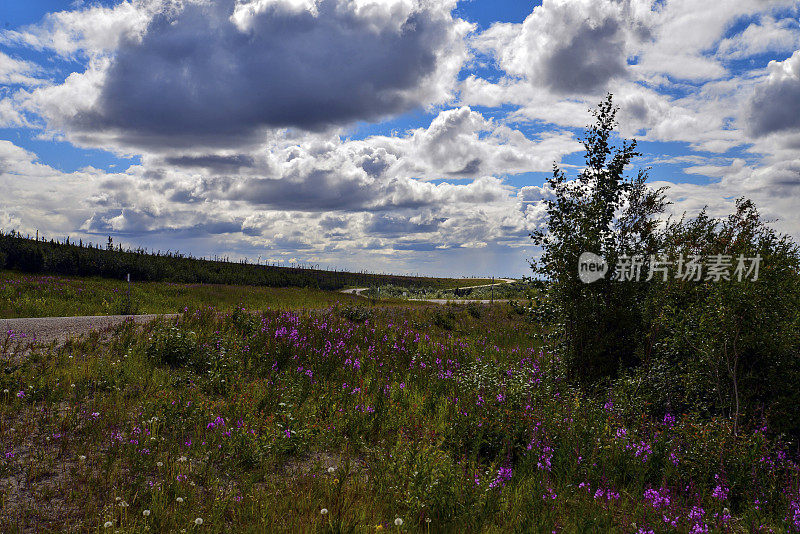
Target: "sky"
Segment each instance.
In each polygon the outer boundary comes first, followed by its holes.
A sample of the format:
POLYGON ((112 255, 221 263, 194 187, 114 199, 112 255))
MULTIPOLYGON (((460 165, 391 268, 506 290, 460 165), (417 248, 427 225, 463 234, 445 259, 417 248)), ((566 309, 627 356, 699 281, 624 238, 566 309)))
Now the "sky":
POLYGON ((641 154, 629 173, 648 167, 653 187, 668 186, 669 214, 695 216, 705 207, 714 217, 731 213, 736 197, 750 197, 777 230, 800 238, 800 2, 780 0, 544 0, 193 0, 73 1, 35 0, 3 4, 0 20, 0 229, 104 244, 109 236, 122 245, 287 265, 299 263, 360 271, 462 276, 474 275, 529 276, 528 260, 538 254, 528 235, 545 224, 546 180, 556 163, 574 178, 583 166, 581 135, 592 119, 590 111, 610 92, 619 108, 619 135, 638 140, 641 154))

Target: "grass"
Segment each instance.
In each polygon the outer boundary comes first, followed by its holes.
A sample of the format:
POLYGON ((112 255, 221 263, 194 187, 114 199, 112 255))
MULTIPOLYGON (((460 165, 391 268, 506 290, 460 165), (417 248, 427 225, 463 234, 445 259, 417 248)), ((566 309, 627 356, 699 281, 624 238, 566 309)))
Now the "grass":
POLYGON ((186 532, 690 532, 786 532, 800 527, 797 462, 765 428, 753 428, 734 437, 729 420, 702 421, 692 414, 669 414, 652 420, 623 399, 592 399, 567 385, 558 355, 542 350, 540 329, 508 306, 464 306, 374 307, 340 306, 314 311, 189 310, 173 321, 158 320, 141 327, 128 324, 59 346, 22 347, 10 338, 0 347, 5 371, 0 376, 0 531, 186 532))
POLYGON ((220 310, 232 309, 238 305, 253 309, 293 309, 323 307, 358 302, 356 297, 336 292, 304 288, 270 288, 264 287, 168 283, 164 282, 140 282, 131 284, 130 307, 128 303, 127 282, 98 278, 74 278, 55 276, 22 274, 11 271, 0 271, 0 318, 132 314, 153 314, 176 313, 186 308, 213 306, 220 310))
MULTIPOLYGON (((534 300, 540 291, 532 284, 528 282, 518 281, 507 283, 501 281, 495 283, 494 287, 475 287, 468 289, 415 288, 391 285, 373 287, 363 293, 364 296, 375 297, 405 299, 423 299, 464 300, 534 300)), ((492 280, 487 280, 484 284, 491 284, 492 280)), ((465 284, 457 287, 465 287, 473 284, 465 284)))
MULTIPOLYGON (((135 282, 131 284, 130 302, 128 298, 128 284, 124 281, 100 278, 85 278, 26 274, 13 271, 0 271, 0 318, 80 316, 84 315, 159 314, 177 313, 187 308, 194 309, 210 305, 221 311, 243 306, 249 309, 289 309, 318 308, 364 302, 357 297, 339 292, 305 288, 280 288, 207 284, 181 284, 165 282, 135 282)), ((482 280, 453 280, 452 284, 459 287, 482 282, 482 280)), ((383 300, 391 302, 393 297, 386 294, 383 300)))

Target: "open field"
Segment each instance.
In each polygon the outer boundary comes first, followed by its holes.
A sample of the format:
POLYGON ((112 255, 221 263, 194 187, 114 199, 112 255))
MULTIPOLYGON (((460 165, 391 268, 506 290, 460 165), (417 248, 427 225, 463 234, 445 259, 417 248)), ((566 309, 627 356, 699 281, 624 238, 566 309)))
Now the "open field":
POLYGON ((67 277, 42 275, 31 275, 9 271, 0 271, 0 318, 29 317, 49 317, 128 314, 153 314, 176 313, 186 308, 209 306, 222 310, 243 306, 249 309, 298 309, 350 304, 359 301, 357 297, 340 293, 307 288, 278 288, 199 284, 178 284, 163 282, 136 282, 131 285, 130 308, 128 304, 126 282, 108 279, 67 277))
POLYGON ((343 306, 309 312, 271 311, 258 315, 238 308, 222 313, 206 308, 139 326, 128 323, 108 333, 33 350, 24 361, 9 356, 23 349, 7 338, 2 348, 5 372, 0 375, 0 532, 82 531, 307 532, 786 532, 800 527, 797 454, 785 450, 767 427, 747 428, 734 437, 729 419, 702 420, 692 413, 647 417, 645 407, 627 404, 624 398, 593 398, 567 385, 559 356, 542 350, 542 329, 508 306, 418 307, 373 307, 343 306))

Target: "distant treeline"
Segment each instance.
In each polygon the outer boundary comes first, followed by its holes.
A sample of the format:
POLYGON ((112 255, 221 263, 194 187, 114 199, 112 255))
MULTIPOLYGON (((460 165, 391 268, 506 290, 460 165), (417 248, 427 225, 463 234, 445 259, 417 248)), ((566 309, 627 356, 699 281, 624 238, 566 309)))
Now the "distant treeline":
POLYGON ((14 231, 7 233, 0 231, 0 269, 11 269, 31 273, 42 273, 75 276, 94 276, 121 279, 130 274, 133 280, 170 282, 266 286, 273 287, 307 287, 334 290, 349 286, 393 285, 441 288, 458 286, 460 280, 326 270, 307 267, 285 267, 221 260, 211 260, 196 258, 176 252, 148 251, 144 249, 126 249, 114 245, 110 236, 105 247, 90 243, 49 240, 41 240, 37 237, 24 236, 14 231))

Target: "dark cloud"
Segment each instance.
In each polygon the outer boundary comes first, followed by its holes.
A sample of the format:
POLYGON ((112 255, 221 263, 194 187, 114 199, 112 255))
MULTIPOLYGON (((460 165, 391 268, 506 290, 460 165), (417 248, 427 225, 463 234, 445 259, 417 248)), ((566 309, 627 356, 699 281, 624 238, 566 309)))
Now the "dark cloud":
POLYGON ((467 175, 469 176, 478 174, 480 170, 482 162, 480 158, 475 158, 470 161, 460 170, 451 174, 456 175, 467 175))
MULTIPOLYGON (((434 92, 440 51, 453 43, 453 19, 438 7, 421 7, 409 14, 401 25, 388 20, 381 10, 356 10, 355 4, 336 0, 319 0, 316 15, 307 10, 294 10, 277 3, 252 16, 243 30, 232 21, 234 2, 227 0, 203 5, 187 4, 178 14, 156 14, 140 42, 122 42, 104 80, 97 107, 71 118, 68 125, 80 132, 108 132, 125 144, 156 149, 165 146, 231 146, 248 141, 264 127, 296 127, 312 130, 359 120, 370 120, 420 106, 420 95, 434 92)), ((213 158, 188 158, 175 164, 190 165, 240 163, 213 158)))
POLYGON ((254 157, 246 155, 237 155, 225 156, 213 155, 169 157, 165 158, 165 162, 168 164, 181 167, 196 167, 207 168, 219 172, 228 172, 235 171, 243 167, 251 167, 254 163, 254 157))
POLYGON ((623 76, 626 70, 626 56, 624 48, 624 38, 620 22, 613 18, 608 18, 594 26, 588 19, 572 34, 571 38, 562 42, 555 41, 553 50, 543 58, 539 70, 544 84, 559 93, 585 93, 604 88, 607 82, 613 78, 623 76))
POLYGON ((748 120, 748 130, 751 135, 759 137, 773 133, 800 130, 800 52, 796 52, 793 56, 781 64, 783 68, 764 83, 756 89, 748 104, 746 113, 748 120))
POLYGON ((395 237, 418 233, 434 232, 438 230, 440 225, 445 219, 433 219, 422 222, 413 222, 407 217, 383 215, 374 215, 366 230, 370 234, 395 237))
POLYGON ((374 201, 377 196, 375 188, 368 182, 362 180, 358 177, 349 177, 327 170, 314 170, 301 176, 289 176, 277 179, 249 178, 233 185, 224 195, 227 199, 245 201, 250 204, 266 206, 279 209, 305 211, 342 210, 352 210, 363 209, 374 201))

